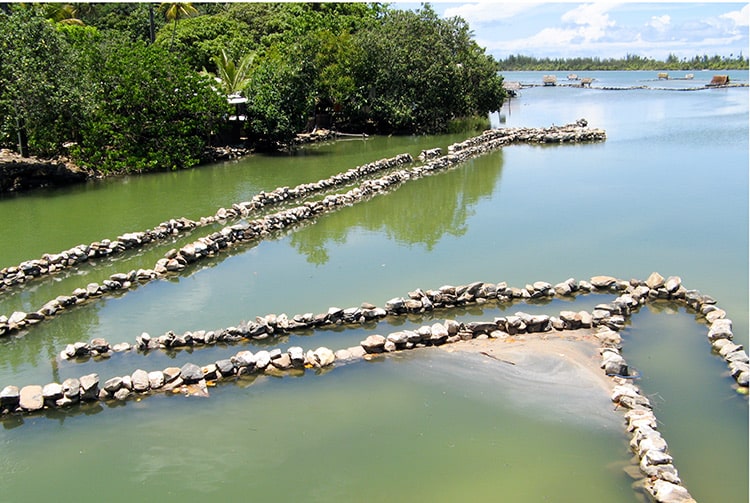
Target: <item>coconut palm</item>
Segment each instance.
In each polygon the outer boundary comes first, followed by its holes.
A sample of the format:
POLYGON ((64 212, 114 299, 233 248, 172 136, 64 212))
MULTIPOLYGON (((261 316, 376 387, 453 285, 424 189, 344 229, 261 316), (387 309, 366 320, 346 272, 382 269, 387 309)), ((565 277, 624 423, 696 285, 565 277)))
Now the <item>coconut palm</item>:
POLYGON ((61 4, 52 3, 46 5, 46 17, 60 24, 83 26, 85 23, 81 20, 77 18, 78 10, 72 4, 61 4))
POLYGON ((212 59, 216 67, 216 72, 214 76, 218 84, 220 84, 222 92, 227 95, 237 94, 241 92, 246 88, 250 81, 250 71, 255 55, 253 52, 245 55, 236 63, 228 58, 226 52, 222 49, 221 53, 212 59))
POLYGON ((190 3, 162 3, 160 9, 164 14, 167 21, 173 21, 174 23, 173 31, 170 43, 170 50, 172 49, 178 21, 183 18, 192 17, 198 15, 199 11, 190 3))

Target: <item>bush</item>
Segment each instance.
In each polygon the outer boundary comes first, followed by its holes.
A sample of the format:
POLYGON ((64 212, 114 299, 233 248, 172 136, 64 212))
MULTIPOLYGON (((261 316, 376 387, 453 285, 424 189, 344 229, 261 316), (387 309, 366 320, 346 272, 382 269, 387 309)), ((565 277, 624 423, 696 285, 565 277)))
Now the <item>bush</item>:
POLYGON ((98 86, 99 100, 96 107, 85 119, 81 129, 81 142, 72 152, 76 160, 85 166, 107 172, 123 172, 186 168, 198 163, 216 125, 222 115, 228 112, 226 100, 211 89, 208 80, 193 71, 175 55, 158 46, 120 40, 103 46, 97 67, 91 70, 98 86))

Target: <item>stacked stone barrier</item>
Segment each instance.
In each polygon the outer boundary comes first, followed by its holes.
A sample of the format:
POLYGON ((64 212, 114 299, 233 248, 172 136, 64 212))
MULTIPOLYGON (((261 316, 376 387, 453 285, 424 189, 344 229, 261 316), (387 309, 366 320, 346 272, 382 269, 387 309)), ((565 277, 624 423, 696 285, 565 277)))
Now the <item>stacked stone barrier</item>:
POLYGON ((410 154, 400 154, 392 158, 384 159, 353 168, 347 171, 313 183, 301 184, 293 188, 280 187, 268 192, 262 191, 249 201, 234 203, 228 208, 219 208, 213 216, 202 217, 197 221, 185 218, 171 219, 161 223, 152 229, 125 233, 113 240, 105 239, 85 245, 81 244, 59 253, 45 254, 39 259, 26 260, 15 266, 0 268, 0 291, 10 287, 23 284, 31 280, 69 268, 75 267, 92 259, 111 257, 121 254, 128 250, 141 247, 154 242, 158 242, 194 229, 225 220, 244 217, 270 206, 307 197, 320 192, 331 190, 376 173, 414 162, 410 154))
POLYGON ((114 352, 135 350, 144 351, 163 349, 173 350, 190 347, 253 340, 260 340, 297 331, 341 325, 362 325, 375 322, 390 316, 417 315, 441 309, 450 309, 467 305, 562 297, 585 293, 617 292, 621 294, 611 302, 598 304, 592 312, 563 311, 558 318, 510 315, 501 328, 509 333, 514 333, 527 327, 548 324, 557 329, 571 329, 603 326, 616 330, 622 329, 633 312, 644 303, 657 300, 669 300, 680 302, 694 311, 709 327, 707 335, 713 350, 724 359, 740 390, 747 392, 749 375, 748 356, 743 347, 733 342, 732 323, 713 298, 698 291, 685 289, 678 276, 663 277, 654 271, 646 281, 634 280, 627 281, 608 276, 594 276, 590 281, 570 279, 554 285, 540 280, 521 288, 508 286, 506 282, 496 283, 476 282, 461 286, 446 285, 434 290, 418 289, 409 293, 407 297, 397 297, 387 301, 384 308, 365 303, 358 307, 345 308, 331 307, 327 312, 299 314, 290 317, 284 313, 259 316, 253 321, 244 321, 236 326, 214 330, 197 330, 177 334, 171 331, 155 338, 145 333, 137 337, 134 344, 123 342, 112 345, 102 339, 69 344, 60 353, 60 359, 82 359, 92 357, 108 357, 114 352))
MULTIPOLYGON (((8 316, 0 314, 0 336, 21 330, 54 316, 60 312, 101 296, 131 289, 136 286, 183 270, 191 264, 216 255, 237 244, 263 239, 270 234, 286 230, 311 220, 322 214, 366 200, 375 195, 385 193, 405 182, 455 167, 470 158, 509 144, 519 142, 545 143, 551 138, 557 138, 556 143, 604 140, 604 131, 586 129, 586 122, 582 119, 572 125, 539 129, 529 128, 508 128, 481 135, 475 139, 450 146, 449 154, 409 169, 398 169, 376 179, 368 179, 345 193, 330 194, 317 201, 312 201, 250 221, 233 224, 184 246, 178 250, 171 250, 150 269, 131 270, 127 273, 115 273, 101 283, 92 283, 77 289, 68 296, 60 296, 47 302, 39 310, 29 313, 18 311, 8 316)), ((234 205, 230 209, 220 208, 214 217, 201 217, 200 225, 246 216, 259 208, 350 183, 363 176, 412 162, 411 155, 403 154, 396 157, 367 165, 313 184, 304 184, 292 189, 281 187, 269 194, 262 193, 255 196, 253 201, 234 205)), ((113 243, 109 242, 105 248, 110 248, 113 243)), ((22 278, 28 277, 24 272, 22 278)))
POLYGON ((386 318, 426 313, 439 309, 451 309, 469 305, 562 297, 591 293, 609 293, 617 295, 613 300, 596 305, 592 311, 561 311, 558 316, 520 312, 486 321, 459 322, 450 318, 414 329, 369 335, 356 346, 335 351, 322 347, 307 352, 297 346, 282 350, 241 351, 230 357, 199 366, 193 363, 152 371, 138 369, 129 375, 112 377, 101 383, 96 373, 44 385, 6 386, 0 391, 0 414, 26 414, 48 409, 66 408, 85 402, 115 403, 152 394, 169 392, 208 397, 208 388, 218 382, 256 375, 280 376, 312 369, 321 370, 380 354, 438 346, 474 339, 502 339, 583 329, 590 329, 599 346, 601 368, 614 382, 611 401, 624 410, 625 428, 630 437, 629 443, 642 477, 637 483, 658 503, 694 502, 682 483, 665 440, 658 431, 656 418, 649 400, 632 381, 640 376, 623 358, 621 331, 635 312, 644 304, 663 300, 681 302, 709 325, 708 338, 713 348, 727 363, 740 391, 747 394, 748 356, 741 346, 732 342, 731 322, 712 297, 684 287, 679 276, 664 277, 654 271, 646 280, 623 280, 610 276, 596 276, 587 281, 571 279, 555 284, 539 281, 518 288, 502 283, 475 282, 459 286, 445 285, 435 290, 416 289, 404 297, 392 298, 381 308, 365 303, 358 308, 329 308, 326 313, 289 316, 282 314, 257 317, 255 321, 220 330, 187 332, 179 336, 172 331, 154 339, 143 333, 134 344, 122 343, 112 346, 102 339, 69 345, 60 355, 61 360, 89 356, 111 356, 112 352, 135 350, 146 351, 251 339, 263 339, 274 335, 344 324, 362 324, 386 318))

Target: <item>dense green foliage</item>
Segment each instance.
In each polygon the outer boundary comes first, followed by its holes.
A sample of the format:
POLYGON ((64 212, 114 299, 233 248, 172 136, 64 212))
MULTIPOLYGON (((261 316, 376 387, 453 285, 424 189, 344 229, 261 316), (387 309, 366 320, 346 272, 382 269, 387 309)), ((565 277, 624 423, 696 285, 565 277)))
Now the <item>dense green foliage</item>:
POLYGON ((605 59, 595 58, 564 58, 560 59, 538 58, 520 55, 512 55, 499 61, 500 69, 506 71, 584 71, 607 70, 713 70, 748 69, 748 58, 740 54, 736 56, 722 57, 715 55, 711 57, 705 55, 701 56, 697 55, 690 59, 685 58, 679 59, 675 54, 670 54, 665 61, 628 54, 625 58, 620 59, 610 58, 605 59))
POLYGON ((354 132, 371 131, 426 133, 447 131, 453 122, 485 116, 500 107, 505 96, 497 62, 474 42, 467 23, 459 18, 441 20, 427 4, 417 11, 399 11, 380 4, 350 3, 170 3, 156 4, 78 3, 74 4, 14 4, 0 13, 0 147, 16 148, 20 133, 25 134, 31 154, 50 155, 68 152, 82 165, 103 171, 135 171, 182 168, 197 163, 206 147, 219 138, 231 138, 226 95, 240 93, 247 99, 243 136, 255 146, 275 148, 288 142, 298 132, 317 125, 354 132))
POLYGON ((137 171, 168 168, 174 169, 192 166, 200 160, 211 133, 227 106, 226 101, 209 87, 204 76, 199 75, 162 47, 136 42, 132 43, 109 43, 102 46, 94 72, 97 85, 98 103, 84 119, 80 144, 72 151, 76 157, 89 166, 106 166, 109 171, 137 171))
POLYGON ((81 111, 75 95, 76 71, 67 65, 71 55, 70 47, 47 20, 30 12, 23 11, 13 16, 0 16, 0 94, 0 136, 3 145, 14 145, 19 130, 27 135, 30 151, 45 155, 56 153, 59 139, 68 137, 67 133, 73 126, 81 111))
POLYGON ((419 12, 393 11, 386 13, 383 21, 358 33, 357 38, 364 53, 355 78, 361 85, 356 101, 365 107, 360 108, 362 119, 372 111, 371 119, 377 121, 378 128, 400 131, 446 132, 450 119, 479 115, 500 109, 504 96, 496 62, 472 41, 468 24, 459 18, 440 20, 430 6, 425 6, 419 12))

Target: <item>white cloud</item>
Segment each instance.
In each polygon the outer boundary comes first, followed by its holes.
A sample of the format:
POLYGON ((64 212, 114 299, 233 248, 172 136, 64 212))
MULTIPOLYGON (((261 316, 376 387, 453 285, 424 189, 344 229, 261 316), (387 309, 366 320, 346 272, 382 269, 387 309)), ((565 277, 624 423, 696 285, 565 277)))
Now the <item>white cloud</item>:
POLYGON ((475 32, 477 42, 498 58, 519 54, 541 57, 574 57, 578 56, 619 57, 632 54, 663 59, 670 53, 689 58, 697 54, 722 55, 737 54, 747 48, 750 19, 750 3, 730 5, 728 10, 726 4, 697 4, 686 2, 649 4, 597 2, 567 4, 560 2, 538 4, 532 9, 531 4, 478 2, 464 4, 444 10, 445 17, 459 15, 467 19, 475 32))
POLYGON ((646 25, 659 31, 665 31, 669 26, 672 18, 668 15, 663 15, 661 16, 653 16, 646 25))
POLYGON ((750 4, 746 4, 741 10, 737 11, 732 11, 727 13, 720 16, 723 19, 727 19, 731 21, 737 26, 750 26, 750 4))
POLYGON ((597 3, 593 4, 584 4, 564 13, 561 19, 564 23, 573 24, 578 27, 574 29, 575 37, 581 37, 584 42, 590 42, 602 39, 607 33, 607 29, 613 27, 616 23, 610 19, 607 11, 616 6, 616 4, 606 3, 597 3))
POLYGON ((457 16, 461 17, 472 25, 482 23, 486 23, 508 19, 512 18, 524 12, 533 9, 539 5, 533 2, 521 2, 501 3, 489 1, 484 2, 470 3, 461 5, 457 7, 449 7, 444 10, 443 17, 447 18, 457 16))

